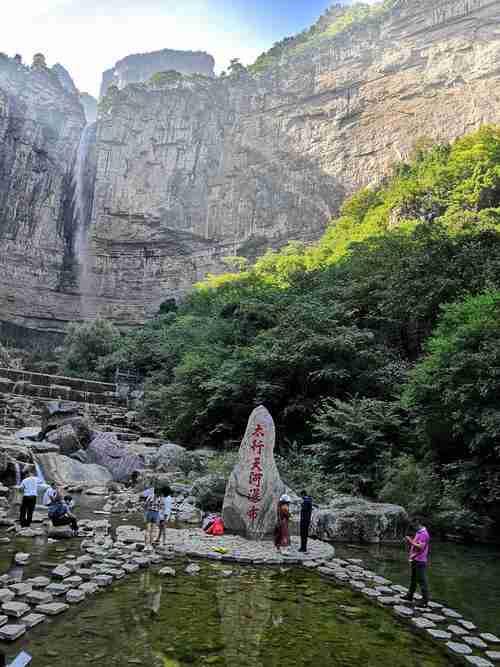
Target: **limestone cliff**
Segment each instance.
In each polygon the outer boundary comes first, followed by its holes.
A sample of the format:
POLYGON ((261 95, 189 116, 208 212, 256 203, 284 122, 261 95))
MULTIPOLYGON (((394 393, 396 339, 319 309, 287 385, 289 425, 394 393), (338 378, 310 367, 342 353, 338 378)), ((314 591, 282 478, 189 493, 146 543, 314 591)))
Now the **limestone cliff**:
MULTIPOLYGON (((80 294, 58 293, 59 304, 46 296, 70 283, 61 279, 65 240, 50 230, 61 229, 61 179, 54 175, 50 198, 31 188, 29 197, 19 198, 19 179, 33 180, 31 165, 28 179, 21 158, 34 142, 30 135, 22 145, 7 136, 8 163, 1 157, 0 197, 8 178, 11 205, 2 208, 2 229, 10 229, 15 238, 0 249, 8 278, 10 301, 0 295, 0 309, 8 308, 7 319, 34 324, 40 315, 62 321, 82 315, 110 317, 121 323, 139 323, 168 298, 182 294, 208 271, 222 270, 221 258, 232 253, 253 258, 268 247, 278 247, 292 238, 307 241, 318 237, 346 195, 385 176, 392 163, 408 154, 420 136, 446 142, 487 122, 500 122, 499 90, 500 68, 500 0, 398 0, 391 9, 338 31, 339 8, 328 14, 319 22, 320 30, 266 56, 252 73, 236 67, 228 77, 181 76, 169 70, 151 81, 113 88, 101 102, 95 144, 88 145, 97 166, 92 212, 85 253, 80 258, 80 294), (53 239, 50 262, 34 264, 33 256, 39 257, 47 239, 53 239), (18 273, 12 281, 12 256, 17 258, 18 273), (25 209, 30 201, 33 214, 25 209)), ((62 91, 58 109, 68 105, 64 128, 68 143, 57 143, 61 156, 51 153, 55 163, 49 174, 66 173, 82 122, 77 106, 62 91)), ((10 99, 20 99, 10 76, 10 99)), ((39 81, 40 73, 24 73, 28 81, 39 81)), ((0 94, 6 94, 5 75, 0 76, 0 94)), ((9 111, 0 113, 0 129, 9 117, 9 111)))
POLYGON ((238 70, 225 79, 176 78, 172 73, 147 85, 136 85, 114 92, 104 102, 97 137, 98 165, 92 226, 94 311, 124 322, 138 322, 152 313, 163 299, 180 294, 208 271, 225 269, 219 260, 226 254, 254 256, 268 247, 278 247, 291 238, 307 241, 318 237, 346 195, 367 184, 381 180, 393 163, 408 154, 419 137, 448 141, 486 122, 500 122, 498 91, 500 56, 500 2, 487 0, 401 0, 391 11, 329 37, 329 23, 338 19, 338 11, 325 18, 325 33, 282 52, 278 61, 254 75, 238 70))
POLYGON ((215 63, 212 56, 204 52, 182 51, 167 49, 143 54, 136 54, 128 56, 117 62, 114 67, 104 72, 102 80, 100 94, 101 98, 105 96, 110 85, 114 85, 121 89, 131 83, 139 83, 147 81, 157 72, 176 71, 182 74, 199 74, 210 77, 214 77, 214 69, 215 63))
POLYGON ((73 244, 71 223, 67 218, 68 212, 67 199, 71 202, 70 181, 75 152, 85 121, 78 97, 61 84, 57 74, 47 68, 42 57, 36 57, 33 67, 26 67, 18 61, 0 56, 0 321, 40 328, 61 329, 64 321, 79 317, 78 299, 68 292, 77 287, 73 270, 73 244))

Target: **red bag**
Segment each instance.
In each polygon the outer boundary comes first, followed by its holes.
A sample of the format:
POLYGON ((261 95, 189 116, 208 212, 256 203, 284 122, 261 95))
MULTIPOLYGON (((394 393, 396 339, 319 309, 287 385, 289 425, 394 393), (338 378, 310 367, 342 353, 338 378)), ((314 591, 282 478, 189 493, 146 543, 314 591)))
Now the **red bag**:
POLYGON ((224 533, 224 524, 221 518, 217 518, 213 523, 207 530, 207 534, 216 535, 223 535, 224 533))

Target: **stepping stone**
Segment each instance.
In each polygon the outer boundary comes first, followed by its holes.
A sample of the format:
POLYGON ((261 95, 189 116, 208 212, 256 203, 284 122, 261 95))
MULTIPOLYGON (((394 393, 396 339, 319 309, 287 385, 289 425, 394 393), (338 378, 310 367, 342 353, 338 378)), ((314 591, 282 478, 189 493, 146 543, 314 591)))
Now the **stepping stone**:
POLYGON ((354 565, 361 565, 363 564, 363 560, 361 559, 356 559, 350 558, 352 559, 347 559, 347 562, 354 565))
POLYGON ((381 596, 381 595, 376 589, 368 588, 363 588, 361 592, 368 597, 373 598, 377 598, 381 596))
POLYGON ((389 596, 393 596, 393 592, 392 589, 386 586, 377 586, 376 589, 380 594, 380 595, 389 596))
POLYGON ((23 583, 18 583, 10 586, 10 590, 14 592, 17 596, 22 597, 26 595, 28 593, 32 591, 32 587, 31 584, 23 583))
POLYGON ((14 641, 24 634, 25 634, 26 630, 26 626, 18 624, 10 624, 0 627, 0 640, 10 641, 14 641))
POLYGON ((413 609, 410 608, 405 606, 400 605, 396 605, 393 609, 394 609, 394 612, 400 616, 407 617, 412 617, 414 613, 413 609))
POLYGON ((42 614, 34 613, 30 613, 22 618, 23 624, 25 624, 26 628, 29 629, 39 624, 45 620, 46 616, 42 614))
POLYGON ((479 649, 484 649, 488 648, 487 644, 482 640, 478 637, 470 636, 464 636, 466 637, 462 637, 462 642, 463 641, 469 645, 479 649))
POLYGON ((111 576, 115 579, 120 579, 124 577, 126 573, 123 569, 118 569, 115 568, 107 570, 107 574, 111 576))
POLYGON ((433 609, 442 609, 443 607, 443 605, 439 603, 433 601, 429 601, 428 604, 429 607, 433 609))
POLYGON ((17 565, 23 566, 24 565, 29 561, 31 554, 27 553, 21 553, 21 552, 16 554, 14 558, 17 565))
POLYGON ((38 605, 35 609, 37 612, 51 616, 59 615, 68 609, 70 607, 66 604, 57 602, 50 603, 38 605))
POLYGON ((0 615, 0 627, 1 627, 7 623, 8 619, 9 618, 5 615, 0 615))
POLYGON ((149 567, 150 563, 149 558, 143 557, 137 557, 131 560, 142 568, 149 567))
POLYGON ((468 655, 472 653, 471 647, 466 644, 454 642, 449 640, 446 644, 447 648, 453 653, 459 655, 464 655, 462 656, 468 655))
POLYGON ((452 636, 451 633, 439 629, 435 629, 431 628, 426 630, 431 637, 438 640, 450 640, 452 636))
POLYGON ((374 583, 384 586, 390 586, 392 582, 383 577, 375 575, 373 578, 374 583))
POLYGON ((165 567, 161 569, 160 569, 158 573, 159 575, 164 576, 170 576, 174 577, 176 576, 176 572, 174 568, 169 567, 165 567))
MULTIPOLYGON (((163 556, 160 555, 155 553, 150 556, 151 562, 155 564, 160 564, 163 560, 163 556)), ((209 557, 217 557, 217 559, 221 559, 219 554, 209 554, 209 557)))
POLYGON ((79 589, 85 592, 86 595, 90 595, 94 594, 99 590, 99 586, 97 584, 90 582, 85 582, 79 586, 79 589))
POLYGON ((42 604, 52 602, 53 598, 52 593, 45 591, 39 591, 33 590, 24 597, 29 603, 36 604, 42 604))
POLYGON ((467 656, 466 655, 465 660, 476 667, 494 667, 493 663, 486 659, 479 656, 467 656))
POLYGON ((424 629, 433 628, 435 627, 435 623, 424 617, 415 617, 411 619, 412 624, 419 629, 424 629))
POLYGON ((51 583, 45 588, 46 592, 50 593, 54 596, 57 596, 65 594, 69 589, 69 586, 63 583, 51 583))
POLYGON ((64 579, 68 577, 72 574, 72 570, 65 566, 58 566, 52 571, 52 575, 57 578, 62 579, 64 579))
POLYGON ((87 555, 84 555, 79 557, 76 561, 79 566, 83 566, 83 567, 91 565, 93 562, 93 558, 87 555))
POLYGON ((479 635, 481 639, 482 639, 487 642, 493 644, 500 643, 500 638, 495 635, 491 633, 483 633, 479 635))
POLYGON ((1 589, 0 590, 0 604, 2 604, 6 602, 9 602, 15 598, 15 593, 9 589, 5 588, 1 589))
POLYGON ((485 653, 492 661, 496 662, 500 662, 500 651, 486 651, 485 653))
POLYGON ((29 580, 27 583, 31 584, 32 587, 37 589, 46 588, 51 582, 51 580, 47 577, 42 576, 38 576, 29 580))
POLYGON ((91 579, 97 574, 97 570, 93 568, 83 568, 76 570, 75 575, 87 581, 91 579))
POLYGON ((186 567, 185 572, 186 574, 190 575, 194 575, 198 574, 201 570, 201 568, 197 565, 195 564, 191 564, 186 567))
POLYGON ((457 622, 459 624, 467 630, 469 631, 473 631, 477 629, 477 626, 473 623, 469 621, 461 619, 458 619, 457 622))
POLYGON ((354 580, 350 580, 349 582, 352 587, 360 591, 364 589, 366 585, 364 581, 354 580))
POLYGON ((400 601, 398 597, 392 596, 394 597, 388 596, 381 596, 377 598, 377 602, 385 606, 389 606, 398 604, 400 601))
POLYGON ((452 633, 459 636, 463 636, 468 634, 468 631, 463 628, 463 627, 456 625, 449 625, 447 629, 452 633))
POLYGON ((80 589, 72 589, 67 592, 66 597, 66 601, 71 604, 76 604, 81 602, 85 599, 86 595, 84 591, 80 589))
POLYGON ((113 577, 109 575, 103 574, 99 575, 95 575, 97 576, 93 579, 93 583, 97 584, 99 587, 103 587, 111 585, 113 581, 113 577))
POLYGON ((7 602, 2 605, 2 610, 6 615, 10 617, 19 618, 31 610, 30 606, 24 603, 18 602, 7 602))
POLYGON ((406 594, 408 591, 409 590, 405 587, 400 585, 393 585, 392 588, 395 591, 399 593, 406 594))
POLYGON ((130 574, 135 572, 139 569, 139 565, 136 563, 125 563, 121 566, 125 572, 130 574))
POLYGON ((83 581, 82 577, 74 575, 64 579, 63 582, 65 585, 69 585, 71 587, 75 587, 80 585, 83 581))
POLYGON ((447 608, 441 608, 441 613, 448 617, 456 619, 459 619, 463 616, 454 610, 447 608))
POLYGON ((438 623, 446 621, 445 617, 439 614, 432 613, 428 612, 430 613, 424 613, 423 616, 428 619, 436 623, 438 623))

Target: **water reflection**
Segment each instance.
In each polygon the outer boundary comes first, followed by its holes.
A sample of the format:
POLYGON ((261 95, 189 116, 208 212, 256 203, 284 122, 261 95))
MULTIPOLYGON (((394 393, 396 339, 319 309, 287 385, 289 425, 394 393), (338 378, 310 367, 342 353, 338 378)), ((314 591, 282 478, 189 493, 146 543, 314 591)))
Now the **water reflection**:
POLYGON ((217 584, 217 600, 221 621, 221 631, 225 647, 224 651, 225 663, 227 667, 261 667, 263 663, 261 658, 262 642, 264 634, 268 626, 271 615, 271 603, 270 598, 271 580, 269 576, 262 575, 258 578, 243 582, 234 577, 220 579, 217 584))

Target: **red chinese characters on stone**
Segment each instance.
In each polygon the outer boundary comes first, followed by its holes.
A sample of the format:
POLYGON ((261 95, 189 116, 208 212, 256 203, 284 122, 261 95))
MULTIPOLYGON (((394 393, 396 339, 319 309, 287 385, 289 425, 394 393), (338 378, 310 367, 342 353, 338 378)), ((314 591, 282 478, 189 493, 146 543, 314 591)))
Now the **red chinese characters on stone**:
POLYGON ((247 514, 253 525, 258 517, 259 511, 258 505, 261 500, 261 484, 263 477, 263 472, 261 462, 262 450, 266 447, 262 439, 265 434, 263 427, 258 423, 251 436, 251 448, 255 455, 252 464, 249 476, 249 483, 250 487, 248 499, 251 504, 251 506, 247 514))

